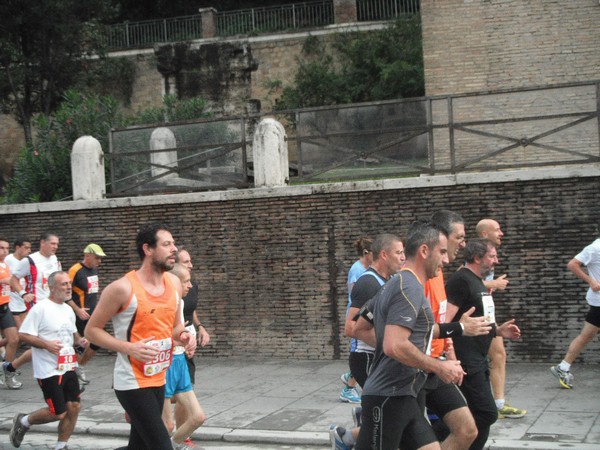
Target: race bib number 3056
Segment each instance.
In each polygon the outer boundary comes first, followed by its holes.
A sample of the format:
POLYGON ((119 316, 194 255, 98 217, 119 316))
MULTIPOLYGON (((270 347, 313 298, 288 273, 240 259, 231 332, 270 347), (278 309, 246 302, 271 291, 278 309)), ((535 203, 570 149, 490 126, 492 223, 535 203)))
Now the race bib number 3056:
POLYGON ((150 377, 167 370, 171 363, 172 355, 172 342, 171 338, 165 338, 167 339, 149 341, 149 344, 157 348, 160 351, 153 361, 143 364, 144 375, 150 377))

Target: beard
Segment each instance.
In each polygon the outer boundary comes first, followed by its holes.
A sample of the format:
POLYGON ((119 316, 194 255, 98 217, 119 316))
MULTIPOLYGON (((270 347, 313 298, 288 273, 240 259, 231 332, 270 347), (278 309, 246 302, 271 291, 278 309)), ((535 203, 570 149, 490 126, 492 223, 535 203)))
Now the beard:
POLYGON ((174 262, 171 262, 170 258, 162 261, 157 260, 153 260, 152 262, 152 266, 156 269, 161 272, 166 272, 172 270, 174 266, 174 262))

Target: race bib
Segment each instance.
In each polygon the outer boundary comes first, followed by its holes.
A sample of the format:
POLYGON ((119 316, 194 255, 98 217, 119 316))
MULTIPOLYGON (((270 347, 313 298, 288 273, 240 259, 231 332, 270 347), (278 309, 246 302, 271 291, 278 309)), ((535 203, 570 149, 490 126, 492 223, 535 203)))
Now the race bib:
POLYGON ((95 275, 87 277, 87 281, 88 287, 87 293, 90 294, 98 293, 99 291, 99 279, 98 275, 95 275))
POLYGON ((58 357, 57 368, 60 371, 67 371, 75 369, 78 365, 76 354, 74 348, 71 346, 65 346, 60 349, 58 357))
POLYGON ((0 296, 5 297, 6 297, 10 296, 11 290, 10 285, 6 284, 1 284, 1 292, 0 296))
POLYGON ((496 323, 495 316, 495 307, 492 295, 486 294, 482 294, 483 316, 491 323, 496 323))
POLYGON ((145 376, 150 377, 167 370, 171 363, 172 357, 172 341, 170 337, 162 340, 153 340, 147 343, 157 348, 159 352, 153 361, 143 364, 143 372, 145 376))
POLYGON ((447 304, 447 300, 442 300, 439 305, 438 316, 438 322, 441 323, 446 323, 447 304))
POLYGON ((55 271, 53 270, 51 271, 44 271, 42 274, 42 289, 45 291, 49 292, 48 279, 50 275, 55 271))

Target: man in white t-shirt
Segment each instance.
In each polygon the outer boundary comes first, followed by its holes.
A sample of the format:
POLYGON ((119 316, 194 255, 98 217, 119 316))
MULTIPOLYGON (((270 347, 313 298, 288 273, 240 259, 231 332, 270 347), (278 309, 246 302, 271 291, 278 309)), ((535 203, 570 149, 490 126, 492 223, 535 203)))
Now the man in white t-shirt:
MULTIPOLYGON (((12 313, 18 329, 19 328, 27 313, 27 308, 25 302, 19 293, 25 290, 26 282, 23 277, 19 280, 19 290, 15 291, 11 291, 9 307, 12 313)), ((28 257, 31 252, 31 242, 23 238, 19 238, 14 241, 14 251, 6 257, 5 261, 9 266, 11 273, 14 273, 18 268, 21 262, 28 257)))
POLYGON ((19 333, 21 340, 32 346, 32 355, 33 373, 42 390, 47 406, 29 414, 17 413, 13 421, 10 437, 13 446, 19 447, 25 434, 32 425, 60 421, 58 428, 58 440, 54 450, 64 449, 75 427, 80 408, 80 392, 78 379, 74 369, 78 366, 74 345, 87 346, 87 341, 78 334, 75 323, 75 313, 64 302, 72 297, 71 282, 67 273, 61 271, 57 271, 48 276, 49 297, 39 302, 32 308, 21 326, 19 333))
POLYGON ((54 232, 43 232, 40 238, 40 247, 38 252, 33 253, 26 258, 22 260, 18 267, 12 274, 17 282, 21 278, 26 278, 26 289, 19 293, 24 300, 32 305, 46 298, 49 296, 48 279, 49 275, 56 271, 61 270, 61 265, 56 256, 59 243, 59 238, 54 232))
POLYGON ((582 330, 578 336, 572 340, 563 361, 559 364, 550 368, 551 373, 559 379, 559 383, 563 388, 570 389, 573 387, 573 382, 574 378, 570 371, 570 367, 589 342, 593 341, 600 330, 600 237, 591 244, 586 247, 567 264, 567 268, 574 274, 589 285, 586 296, 589 307, 582 330), (582 268, 586 266, 587 272, 582 268))
MULTIPOLYGON (((32 254, 27 257, 22 259, 17 268, 12 274, 11 287, 25 301, 28 311, 34 304, 49 297, 48 278, 53 272, 61 270, 61 265, 55 254, 58 248, 59 240, 58 236, 54 233, 50 232, 43 232, 40 238, 40 246, 39 251, 32 254), (22 290, 19 284, 20 278, 25 278, 26 282, 26 288, 22 290)), ((5 362, 2 365, 2 371, 6 379, 13 377, 17 369, 31 360, 31 349, 28 349, 20 356, 14 360, 7 357, 5 362)))

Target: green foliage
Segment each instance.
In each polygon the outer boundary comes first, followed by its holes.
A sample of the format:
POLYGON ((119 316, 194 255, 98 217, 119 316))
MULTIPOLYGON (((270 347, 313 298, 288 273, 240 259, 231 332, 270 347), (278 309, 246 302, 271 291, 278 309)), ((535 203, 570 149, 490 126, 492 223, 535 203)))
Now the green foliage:
POLYGON ((112 57, 86 61, 85 69, 78 80, 73 89, 85 92, 92 92, 101 96, 111 96, 125 105, 130 105, 136 73, 136 68, 134 63, 129 58, 123 57, 112 57))
POLYGON ((108 148, 108 132, 111 127, 124 121, 117 102, 114 98, 96 96, 86 97, 74 91, 67 91, 60 107, 51 118, 39 113, 34 120, 34 126, 37 132, 33 143, 25 147, 17 159, 13 177, 9 180, 6 190, 6 202, 11 203, 40 202, 59 200, 71 196, 71 170, 70 155, 73 144, 80 136, 89 135, 99 140, 103 148, 108 148))
POLYGON ((277 110, 371 101, 420 96, 424 95, 424 79, 420 17, 397 19, 391 26, 379 31, 346 33, 335 37, 330 50, 314 36, 307 38, 293 86, 284 88, 283 94, 277 104, 277 110))
POLYGON ((210 114, 205 112, 206 105, 206 101, 200 97, 196 97, 189 99, 178 99, 176 95, 168 94, 163 97, 164 106, 160 108, 149 108, 138 113, 131 121, 130 125, 163 123, 183 121, 210 117, 210 114))
MULTIPOLYGON (((97 139, 107 154, 109 148, 108 137, 111 129, 137 124, 164 123, 166 118, 172 121, 180 121, 191 120, 210 116, 204 110, 206 102, 200 98, 181 100, 172 95, 164 97, 164 107, 143 111, 134 116, 125 116, 119 103, 113 96, 103 96, 95 94, 86 96, 76 91, 70 90, 65 93, 60 107, 50 117, 39 113, 34 120, 36 134, 32 143, 27 145, 21 152, 16 162, 13 177, 8 181, 4 202, 11 203, 44 202, 64 199, 72 196, 72 184, 70 154, 74 143, 80 136, 89 135, 97 139)), ((146 148, 152 128, 142 129, 136 139, 131 139, 124 145, 146 148)), ((139 169, 147 167, 147 163, 141 164, 124 161, 118 169, 127 174, 139 169)), ((111 155, 107 155, 107 162, 111 155)), ((184 137, 179 135, 178 140, 184 137)), ((223 134, 223 129, 218 132, 223 134)))
POLYGON ((0 79, 0 104, 3 110, 12 113, 23 126, 26 140, 31 145, 33 138, 31 124, 32 117, 37 113, 48 115, 58 107, 64 92, 74 85, 80 74, 85 71, 91 55, 100 56, 104 55, 102 37, 102 20, 108 20, 114 13, 111 3, 104 0, 48 0, 37 2, 12 0, 0 2, 0 15, 2 22, 0 29, 0 65, 3 75, 0 79))

